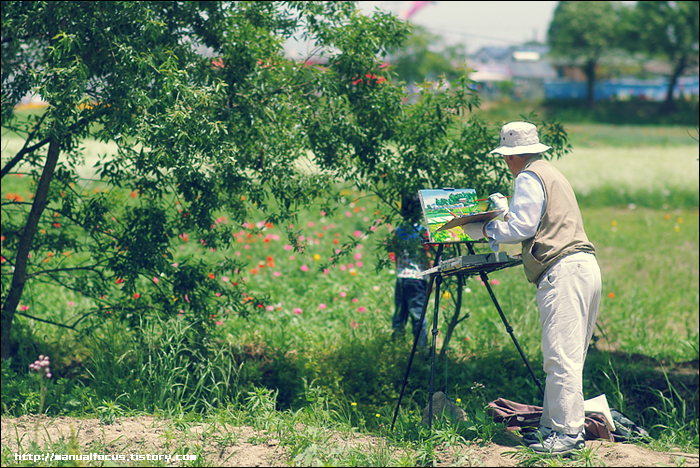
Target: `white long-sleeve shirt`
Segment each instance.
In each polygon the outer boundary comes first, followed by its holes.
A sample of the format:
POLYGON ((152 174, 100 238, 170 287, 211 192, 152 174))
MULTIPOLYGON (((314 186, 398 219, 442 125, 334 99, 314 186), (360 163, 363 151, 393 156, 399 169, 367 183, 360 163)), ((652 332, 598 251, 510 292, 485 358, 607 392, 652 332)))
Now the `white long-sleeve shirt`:
POLYGON ((508 213, 508 220, 504 222, 495 220, 488 223, 485 228, 490 247, 494 252, 498 252, 500 243, 513 244, 518 243, 534 236, 537 232, 540 220, 544 212, 544 203, 545 199, 543 185, 537 176, 528 172, 522 172, 516 177, 513 197, 508 213))

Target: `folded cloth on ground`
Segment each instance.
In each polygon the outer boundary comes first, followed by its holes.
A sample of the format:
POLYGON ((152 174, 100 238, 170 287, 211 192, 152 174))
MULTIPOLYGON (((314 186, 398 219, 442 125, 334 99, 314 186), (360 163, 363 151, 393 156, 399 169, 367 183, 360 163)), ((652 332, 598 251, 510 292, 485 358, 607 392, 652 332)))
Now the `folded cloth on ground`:
MULTIPOLYGON (((587 440, 601 439, 613 442, 624 442, 650 439, 648 433, 642 428, 634 424, 631 420, 615 410, 611 409, 611 413, 616 424, 616 430, 611 432, 606 423, 605 416, 601 413, 589 413, 585 419, 585 436, 587 440)), ((495 422, 504 423, 509 431, 517 430, 523 432, 530 432, 538 429, 543 407, 518 403, 502 398, 498 398, 488 404, 488 412, 493 418, 495 422)))

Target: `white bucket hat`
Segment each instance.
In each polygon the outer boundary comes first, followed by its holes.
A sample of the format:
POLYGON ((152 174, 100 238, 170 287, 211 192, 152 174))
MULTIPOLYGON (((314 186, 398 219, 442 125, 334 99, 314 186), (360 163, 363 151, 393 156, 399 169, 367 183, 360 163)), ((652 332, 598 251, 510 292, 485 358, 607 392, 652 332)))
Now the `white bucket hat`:
POLYGON ((537 154, 542 153, 552 148, 551 147, 540 143, 535 125, 525 122, 510 122, 502 127, 500 137, 500 146, 489 152, 504 155, 537 154))

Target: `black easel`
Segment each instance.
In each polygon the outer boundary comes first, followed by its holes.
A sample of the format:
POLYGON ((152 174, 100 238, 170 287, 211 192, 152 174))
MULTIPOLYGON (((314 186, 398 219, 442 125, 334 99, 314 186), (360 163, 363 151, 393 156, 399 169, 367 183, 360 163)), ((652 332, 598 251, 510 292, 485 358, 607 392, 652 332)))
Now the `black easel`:
MULTIPOLYGON (((393 431, 398 414, 401 402, 408 380, 413 359, 425 316, 433 284, 436 284, 432 335, 431 352, 431 363, 429 397, 429 430, 432 430, 432 405, 434 392, 434 377, 436 346, 436 339, 438 332, 438 319, 440 295, 439 291, 443 274, 439 269, 436 273, 430 275, 426 298, 423 307, 419 324, 419 328, 415 335, 412 351, 408 363, 406 372, 392 422, 391 430, 393 431)), ((506 328, 535 382, 544 397, 544 391, 540 381, 536 376, 513 333, 513 329, 508 322, 490 286, 487 274, 488 268, 476 268, 463 273, 455 273, 459 276, 470 276, 478 273, 488 292, 506 328)), ((443 244, 439 244, 434 264, 439 266, 443 250, 443 244)), ((470 255, 476 255, 471 242, 466 241, 470 255)))

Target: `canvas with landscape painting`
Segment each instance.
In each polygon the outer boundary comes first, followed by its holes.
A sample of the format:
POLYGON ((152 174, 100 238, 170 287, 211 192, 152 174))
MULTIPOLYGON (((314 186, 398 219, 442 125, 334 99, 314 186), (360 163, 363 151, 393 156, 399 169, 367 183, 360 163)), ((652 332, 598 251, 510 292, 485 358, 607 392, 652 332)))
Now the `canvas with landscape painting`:
POLYGON ((425 189, 419 191, 419 196, 430 243, 454 243, 474 241, 463 232, 460 226, 471 222, 491 220, 502 214, 502 210, 489 211, 481 212, 475 189, 462 189, 444 188, 442 189, 425 189))

